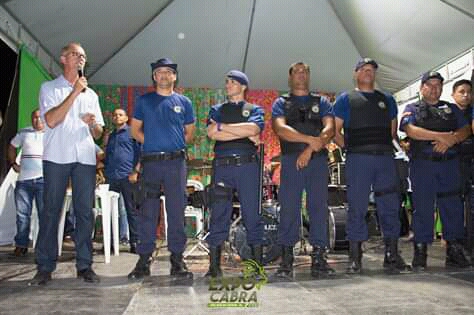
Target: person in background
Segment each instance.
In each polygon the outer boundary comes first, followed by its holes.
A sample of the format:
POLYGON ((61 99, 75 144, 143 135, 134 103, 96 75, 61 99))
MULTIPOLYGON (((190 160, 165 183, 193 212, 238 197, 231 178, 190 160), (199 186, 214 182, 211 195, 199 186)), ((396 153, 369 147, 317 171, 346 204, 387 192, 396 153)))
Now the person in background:
POLYGON ((30 229, 30 222, 33 203, 34 199, 38 215, 43 215, 43 194, 44 188, 42 163, 43 147, 44 124, 41 119, 39 110, 34 110, 31 114, 31 119, 32 125, 20 130, 11 141, 8 150, 8 160, 13 170, 19 174, 14 193, 15 197, 15 204, 17 209, 16 222, 17 232, 15 238, 15 246, 14 255, 18 257, 25 256, 28 250, 30 229), (16 162, 18 149, 21 149, 20 165, 16 162))
POLYGON ((126 218, 121 218, 121 222, 125 219, 128 224, 130 240, 129 241, 131 253, 136 253, 137 237, 137 219, 136 206, 132 197, 133 185, 137 182, 139 157, 141 149, 140 145, 136 140, 132 138, 128 124, 128 115, 123 109, 118 108, 113 111, 112 121, 116 129, 109 135, 105 151, 105 175, 106 181, 110 186, 110 190, 120 193, 123 197, 126 211, 126 218))
POLYGON ((94 225, 93 206, 95 195, 96 173, 96 156, 94 139, 98 139, 102 134, 104 122, 99 103, 98 95, 89 87, 87 80, 83 75, 83 71, 87 58, 83 48, 79 43, 73 42, 62 48, 59 60, 63 67, 63 74, 52 80, 42 84, 39 95, 40 112, 45 124, 43 160, 44 188, 44 211, 39 217, 39 232, 35 252, 37 268, 37 272, 29 284, 34 285, 43 285, 50 281, 52 273, 56 268, 58 249, 57 233, 59 220, 69 180, 72 184, 72 200, 76 221, 75 245, 77 277, 87 282, 97 282, 101 281, 92 268, 92 241, 91 237, 94 225))
MULTIPOLYGON (((458 145, 458 150, 460 158, 461 172, 461 180, 462 198, 465 205, 466 237, 465 247, 471 257, 471 263, 474 262, 474 258, 472 254, 472 248, 474 240, 473 222, 474 198, 472 187, 474 176, 473 160, 474 158, 474 136, 472 135, 458 145)), ((474 126, 472 102, 472 82, 469 80, 463 79, 455 82, 452 89, 452 97, 456 105, 463 113, 465 118, 469 124, 474 126)))

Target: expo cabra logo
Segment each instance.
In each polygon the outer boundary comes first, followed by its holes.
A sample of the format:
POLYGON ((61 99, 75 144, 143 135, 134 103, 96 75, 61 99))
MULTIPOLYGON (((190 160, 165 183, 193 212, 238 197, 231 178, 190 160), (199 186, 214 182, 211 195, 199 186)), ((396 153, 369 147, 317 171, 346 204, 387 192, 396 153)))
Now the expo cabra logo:
POLYGON ((209 290, 211 293, 208 305, 209 308, 234 307, 256 307, 259 305, 257 297, 257 292, 263 285, 267 283, 268 278, 263 267, 253 260, 247 260, 243 262, 243 275, 240 277, 231 277, 211 278, 209 284, 209 290))

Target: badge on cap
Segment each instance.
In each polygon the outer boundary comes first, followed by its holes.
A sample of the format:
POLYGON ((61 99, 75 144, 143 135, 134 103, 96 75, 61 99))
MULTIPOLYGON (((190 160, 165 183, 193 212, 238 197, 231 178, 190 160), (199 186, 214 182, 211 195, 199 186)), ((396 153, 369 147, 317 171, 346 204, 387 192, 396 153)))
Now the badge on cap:
POLYGON ((378 104, 378 107, 382 109, 386 109, 386 104, 382 101, 381 100, 378 104))
POLYGON ((313 105, 311 108, 312 112, 316 114, 319 113, 319 109, 320 110, 318 105, 313 105))
POLYGON ((175 105, 174 108, 175 113, 181 113, 182 110, 180 106, 179 105, 175 105))
POLYGON ((445 113, 447 114, 451 114, 452 112, 451 108, 450 107, 446 107, 444 110, 445 113))
POLYGON ((242 111, 242 116, 248 118, 250 115, 250 111, 246 109, 242 111))

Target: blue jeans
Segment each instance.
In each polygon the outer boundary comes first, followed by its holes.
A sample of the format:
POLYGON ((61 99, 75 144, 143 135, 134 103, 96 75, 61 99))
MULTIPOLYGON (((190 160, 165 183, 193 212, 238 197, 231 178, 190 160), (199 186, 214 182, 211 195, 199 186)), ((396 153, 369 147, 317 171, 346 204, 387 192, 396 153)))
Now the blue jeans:
POLYGON ((16 214, 16 219, 17 233, 15 237, 15 243, 17 247, 27 248, 29 244, 30 221, 32 210, 33 199, 35 199, 38 215, 43 212, 43 176, 38 178, 20 181, 17 181, 14 194, 15 196, 15 203, 17 211, 16 214))
POLYGON ((94 224, 94 218, 92 209, 94 201, 95 190, 96 170, 95 165, 86 165, 78 163, 59 164, 47 161, 43 161, 44 185, 44 210, 39 216, 39 230, 38 239, 35 252, 37 267, 38 271, 47 272, 53 272, 56 266, 58 251, 58 240, 57 240, 59 220, 63 205, 65 195, 69 178, 71 178, 72 186, 72 200, 76 222, 76 231, 74 236, 76 253, 76 266, 77 270, 83 270, 91 267, 92 261, 92 243, 91 236, 94 224))
POLYGON ((119 230, 120 240, 129 240, 129 234, 128 229, 129 225, 128 224, 127 213, 123 196, 121 193, 118 201, 119 213, 119 230))

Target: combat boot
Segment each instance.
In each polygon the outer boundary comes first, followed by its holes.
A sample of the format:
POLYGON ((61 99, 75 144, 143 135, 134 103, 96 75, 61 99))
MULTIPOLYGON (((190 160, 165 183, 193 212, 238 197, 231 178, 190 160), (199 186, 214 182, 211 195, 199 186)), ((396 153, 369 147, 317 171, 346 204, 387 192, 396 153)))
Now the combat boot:
POLYGON ((316 246, 314 246, 311 256, 312 260, 311 269, 311 276, 316 278, 333 274, 335 273, 335 270, 331 268, 327 262, 327 249, 322 247, 316 246))
POLYGON ((139 259, 134 269, 131 273, 128 274, 128 278, 131 280, 138 280, 150 275, 150 265, 152 260, 151 256, 152 256, 151 252, 150 254, 141 254, 139 255, 139 259))
POLYGON ((383 266, 384 270, 387 274, 397 274, 401 271, 408 270, 410 266, 408 266, 400 255, 398 249, 398 239, 391 239, 385 238, 384 240, 385 246, 385 250, 383 266))
POLYGON ((220 264, 221 262, 221 246, 213 247, 211 246, 209 249, 210 263, 208 272, 205 275, 205 277, 220 278, 223 276, 223 272, 222 272, 220 264))
POLYGON ((275 276, 279 277, 280 278, 293 278, 293 262, 294 258, 293 253, 293 246, 288 246, 282 245, 282 259, 279 267, 275 274, 275 276))
POLYGON ((427 266, 427 244, 425 243, 414 243, 414 256, 412 262, 412 268, 416 271, 424 271, 427 266))
POLYGON ((446 267, 462 268, 466 268, 472 265, 470 263, 465 256, 463 249, 463 247, 461 243, 457 241, 447 241, 446 257, 445 264, 446 267))
POLYGON ((360 274, 362 271, 361 266, 362 268, 361 260, 362 262, 362 242, 360 241, 350 241, 349 248, 349 264, 347 270, 346 268, 346 273, 351 274, 360 274))
POLYGON ((175 276, 189 278, 193 279, 193 275, 192 272, 188 271, 187 267, 183 259, 183 257, 182 253, 171 253, 170 258, 171 265, 170 274, 171 276, 175 276))

